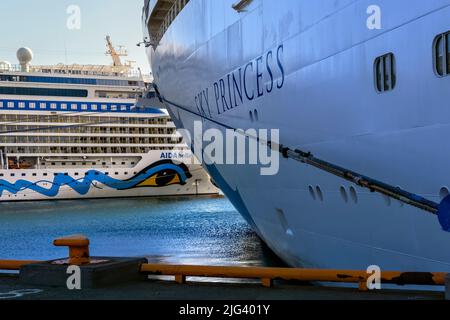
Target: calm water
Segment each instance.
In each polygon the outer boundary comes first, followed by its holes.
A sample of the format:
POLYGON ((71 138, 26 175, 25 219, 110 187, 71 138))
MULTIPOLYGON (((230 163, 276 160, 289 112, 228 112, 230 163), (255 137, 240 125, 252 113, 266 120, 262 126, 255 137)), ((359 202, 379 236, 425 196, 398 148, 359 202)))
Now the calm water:
POLYGON ((249 265, 272 266, 281 264, 270 251, 266 248, 226 198, 201 197, 197 198, 182 197, 160 199, 126 199, 59 201, 24 203, 0 203, 0 259, 28 259, 49 260, 67 256, 67 248, 57 248, 52 245, 52 240, 61 236, 83 233, 91 239, 91 255, 96 256, 146 256, 153 262, 218 265, 249 265))

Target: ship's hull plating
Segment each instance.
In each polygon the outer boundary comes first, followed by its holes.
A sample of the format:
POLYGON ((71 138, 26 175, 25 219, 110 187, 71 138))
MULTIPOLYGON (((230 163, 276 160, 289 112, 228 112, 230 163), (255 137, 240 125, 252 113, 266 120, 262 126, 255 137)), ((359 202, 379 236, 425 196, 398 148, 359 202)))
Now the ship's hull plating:
MULTIPOLYGON (((366 24, 371 1, 340 1, 254 0, 245 12, 239 13, 232 9, 233 0, 191 0, 171 25, 157 48, 148 50, 156 83, 177 126, 191 130, 199 112, 215 121, 204 121, 203 127, 225 130, 216 123, 222 123, 234 128, 280 128, 280 142, 290 147, 310 151, 317 157, 424 196, 438 203, 449 182, 448 169, 450 151, 446 142, 450 132, 450 111, 448 107, 450 78, 438 78, 433 71, 432 43, 435 36, 449 30, 450 1, 378 1, 382 15, 382 30, 369 30, 366 24), (374 59, 389 52, 394 53, 397 61, 397 84, 395 90, 382 94, 376 92, 374 82, 374 59), (227 76, 242 73, 251 62, 244 80, 249 94, 235 103, 235 96, 227 97, 227 76), (224 81, 224 94, 229 107, 224 109, 220 89, 220 78, 224 81), (249 112, 258 111, 258 121, 250 121, 249 112), (203 91, 210 98, 198 108, 203 91), (216 105, 215 84, 219 86, 219 99, 216 105), (255 71, 258 63, 261 71, 255 71)), ((388 269, 423 271, 450 271, 450 234, 442 231, 435 216, 357 187, 329 174, 291 160, 281 159, 279 174, 261 177, 259 167, 218 165, 206 167, 212 177, 270 247, 289 264, 296 266, 363 269, 372 264, 388 269)))

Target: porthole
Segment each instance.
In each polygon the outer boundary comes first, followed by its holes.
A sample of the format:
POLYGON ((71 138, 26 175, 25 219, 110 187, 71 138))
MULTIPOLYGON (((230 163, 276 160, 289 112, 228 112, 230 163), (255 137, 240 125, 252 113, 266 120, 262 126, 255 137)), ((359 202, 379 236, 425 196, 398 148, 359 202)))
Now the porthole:
POLYGON ((433 57, 434 71, 438 76, 442 77, 450 75, 450 32, 446 32, 437 36, 434 41, 433 46, 433 57))
POLYGON ((348 199, 349 200, 347 192, 344 186, 341 186, 340 189, 340 194, 345 203, 348 203, 348 199))
POLYGON ((391 91, 395 88, 397 79, 396 78, 396 64, 395 57, 393 53, 389 53, 382 56, 376 58, 374 64, 374 77, 375 85, 377 92, 381 93, 391 91))
POLYGON ((358 202, 358 197, 356 189, 352 186, 349 189, 349 191, 350 197, 355 204, 359 203, 358 202))
POLYGON ((314 201, 315 199, 316 201, 316 195, 313 187, 311 186, 308 187, 308 188, 310 195, 314 201))
POLYGON ((316 186, 316 190, 317 198, 321 201, 323 202, 324 201, 324 197, 321 189, 320 186, 316 186))

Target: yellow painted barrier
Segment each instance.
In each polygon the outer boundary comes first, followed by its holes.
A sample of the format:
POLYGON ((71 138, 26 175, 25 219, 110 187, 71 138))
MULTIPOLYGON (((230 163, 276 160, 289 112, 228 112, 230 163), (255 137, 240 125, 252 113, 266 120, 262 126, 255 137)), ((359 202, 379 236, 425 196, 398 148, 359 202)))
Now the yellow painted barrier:
POLYGON ((24 260, 0 260, 0 270, 20 270, 21 267, 25 265, 30 264, 39 263, 43 261, 24 260))
MULTIPOLYGON (((207 266, 177 265, 143 264, 141 267, 141 272, 153 275, 166 275, 175 276, 177 282, 184 283, 187 276, 204 277, 233 278, 261 279, 263 285, 268 287, 272 286, 274 280, 288 280, 328 282, 355 283, 359 283, 359 290, 367 290, 366 284, 370 275, 366 271, 344 270, 297 269, 295 268, 272 268, 250 267, 207 266)), ((381 273, 381 282, 400 285, 445 285, 445 278, 448 273, 408 272, 385 271, 381 273)))

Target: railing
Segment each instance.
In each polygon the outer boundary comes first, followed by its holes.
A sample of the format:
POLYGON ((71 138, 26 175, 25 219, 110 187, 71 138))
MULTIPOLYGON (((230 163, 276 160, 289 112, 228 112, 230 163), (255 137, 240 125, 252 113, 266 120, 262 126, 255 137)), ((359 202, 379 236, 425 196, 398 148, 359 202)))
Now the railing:
MULTIPOLYGON (((273 284, 273 280, 292 280, 312 282, 358 283, 361 291, 367 290, 367 281, 370 276, 366 271, 344 270, 303 269, 289 268, 236 267, 218 266, 199 266, 177 265, 143 264, 141 267, 141 272, 152 275, 164 275, 175 276, 177 283, 184 283, 187 276, 201 277, 230 278, 261 279, 263 285, 270 288, 273 284)), ((401 285, 434 285, 441 286, 445 285, 445 279, 448 273, 432 273, 410 272, 385 271, 381 273, 381 283, 401 285)))
POLYGON ((42 261, 26 260, 0 260, 0 270, 12 270, 10 271, 16 270, 20 270, 21 267, 25 265, 37 263, 41 262, 42 261))
MULTIPOLYGON (((218 266, 168 265, 143 263, 137 272, 148 275, 169 276, 175 276, 175 280, 182 285, 188 276, 197 277, 231 278, 254 279, 261 279, 263 285, 267 287, 272 287, 274 280, 293 280, 311 282, 321 282, 354 283, 359 284, 359 290, 364 291, 368 290, 368 280, 373 276, 366 271, 360 270, 336 270, 314 269, 284 268, 246 267, 218 266)), ((378 274, 380 282, 385 284, 408 285, 443 286, 448 285, 447 277, 449 273, 443 272, 411 272, 385 271, 378 274)), ((67 246, 69 249, 69 258, 65 260, 65 264, 76 265, 89 265, 93 263, 89 255, 89 239, 82 235, 76 235, 55 240, 53 245, 60 246, 67 246)), ((24 265, 38 263, 43 261, 0 260, 0 270, 20 270, 24 265)))
POLYGON ((62 64, 50 66, 29 66, 27 71, 23 70, 21 65, 13 64, 8 64, 2 63, 0 66, 0 73, 4 72, 13 73, 25 72, 28 73, 37 73, 56 76, 67 75, 102 77, 138 78, 140 79, 143 76, 140 70, 127 65, 123 66, 93 65, 64 65, 62 64))
MULTIPOLYGON (((151 31, 149 27, 149 32, 151 36, 151 41, 154 43, 159 43, 159 42, 162 38, 167 30, 178 15, 184 8, 190 0, 176 0, 173 5, 169 10, 160 25, 156 33, 152 33, 152 29, 151 31)), ((150 22, 151 21, 151 17, 149 21, 150 22)))
MULTIPOLYGON (((366 271, 350 270, 299 269, 293 268, 279 268, 245 267, 182 265, 142 264, 140 268, 140 272, 148 275, 155 275, 174 276, 177 283, 184 284, 188 276, 194 277, 240 279, 260 279, 263 286, 272 288, 274 280, 315 282, 354 283, 359 284, 359 291, 368 291, 367 282, 370 275, 366 271)), ((408 285, 445 286, 448 273, 440 272, 409 272, 387 271, 380 274, 381 283, 386 284, 392 284, 401 286, 408 285)), ((0 270, 20 270, 22 266, 38 263, 42 263, 44 261, 12 260, 0 260, 0 270)), ((77 251, 72 248, 70 254, 70 258, 73 264, 85 264, 79 263, 73 258, 80 256, 77 251)), ((84 247, 82 252, 88 252, 88 247, 84 247)), ((60 245, 69 246, 66 242, 60 245)))

